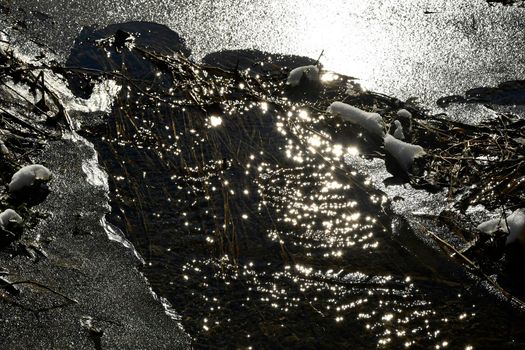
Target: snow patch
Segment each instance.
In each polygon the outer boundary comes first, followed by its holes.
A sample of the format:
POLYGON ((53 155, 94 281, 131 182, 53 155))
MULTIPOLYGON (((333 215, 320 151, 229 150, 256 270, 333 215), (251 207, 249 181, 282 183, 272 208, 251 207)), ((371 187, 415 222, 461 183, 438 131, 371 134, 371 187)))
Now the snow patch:
POLYGON ((14 192, 22 190, 24 188, 29 187, 33 185, 37 182, 45 182, 50 180, 52 176, 51 171, 44 166, 39 164, 32 164, 24 167, 17 171, 12 177, 11 181, 8 186, 10 192, 14 192))
POLYGON ((398 117, 409 119, 413 118, 412 117, 412 114, 407 110, 405 109, 401 109, 396 113, 398 117))
POLYGON ((497 218, 499 219, 493 219, 486 221, 482 223, 477 226, 477 229, 485 233, 490 234, 494 233, 500 229, 502 228, 500 224, 502 223, 502 218, 497 218))
POLYGON ((310 82, 317 82, 320 80, 319 73, 319 67, 312 65, 304 66, 298 67, 290 71, 290 72, 287 78, 287 84, 294 87, 299 85, 303 76, 310 82))
POLYGON ((391 155, 401 167, 401 168, 407 172, 409 172, 415 159, 426 154, 424 150, 421 146, 412 144, 399 140, 391 135, 387 134, 384 139, 384 143, 385 151, 391 155))
POLYGON ((9 150, 3 141, 0 140, 0 153, 5 156, 10 155, 10 151, 9 150))
POLYGON ((521 208, 516 210, 511 214, 505 218, 499 218, 486 221, 478 225, 477 229, 485 233, 490 234, 495 232, 499 230, 508 233, 506 244, 510 244, 517 241, 520 241, 520 243, 525 244, 525 209, 521 208))
POLYGON ((373 113, 364 111, 356 107, 346 104, 342 102, 333 102, 328 108, 328 112, 336 116, 340 116, 343 120, 351 123, 356 124, 362 127, 371 133, 375 135, 383 137, 384 136, 383 121, 382 117, 377 113, 373 113))
POLYGON ((394 137, 399 140, 405 140, 405 136, 403 130, 403 128, 400 121, 399 120, 395 120, 391 126, 391 129, 393 125, 393 132, 389 132, 391 135, 392 133, 394 137))
POLYGON ((366 90, 359 82, 350 80, 350 81, 347 82, 346 90, 345 93, 350 96, 357 96, 362 94, 367 91, 366 90))
POLYGON ((0 214, 0 226, 3 228, 7 227, 10 223, 12 223, 21 224, 23 221, 22 217, 12 209, 7 209, 1 213, 0 214))

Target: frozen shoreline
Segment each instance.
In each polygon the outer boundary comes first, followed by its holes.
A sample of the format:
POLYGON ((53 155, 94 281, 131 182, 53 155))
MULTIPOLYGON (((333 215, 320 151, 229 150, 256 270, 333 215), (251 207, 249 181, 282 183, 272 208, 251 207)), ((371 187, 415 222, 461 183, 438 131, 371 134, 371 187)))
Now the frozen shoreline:
MULTIPOLYGON (((156 296, 145 277, 139 270, 143 261, 130 243, 105 223, 105 216, 109 210, 107 176, 98 166, 96 152, 91 144, 73 132, 64 132, 59 140, 49 140, 42 151, 31 158, 31 162, 42 162, 53 171, 53 178, 49 185, 50 192, 45 201, 32 209, 49 215, 31 229, 25 229, 22 236, 27 242, 37 242, 47 257, 32 258, 4 249, 0 250, 0 265, 3 277, 11 283, 17 283, 18 295, 11 294, 4 289, 0 289, 0 331, 1 347, 10 349, 47 348, 74 349, 110 349, 114 348, 157 349, 190 348, 190 338, 183 330, 177 315, 165 300, 156 296)), ((58 80, 53 82, 53 88, 67 90, 58 80)), ((73 99, 69 104, 77 108, 73 99)))
POLYGON ((82 170, 83 159, 93 155, 93 148, 65 139, 52 142, 46 148, 47 156, 41 158, 53 169, 55 177, 50 184, 51 194, 37 209, 50 213, 50 217, 41 221, 34 230, 25 234, 32 237, 41 236, 51 241, 44 248, 49 257, 35 262, 24 256, 11 257, 1 251, 0 258, 2 266, 9 271, 9 281, 31 280, 37 281, 78 301, 78 305, 70 303, 63 298, 31 285, 22 285, 20 295, 16 297, 8 296, 3 302, 0 330, 3 346, 10 349, 44 348, 77 349, 93 349, 95 342, 99 341, 102 348, 172 349, 189 347, 189 338, 184 332, 179 322, 167 314, 165 308, 153 293, 144 277, 138 270, 140 263, 133 251, 117 242, 110 241, 104 229, 100 223, 107 211, 107 193, 101 188, 96 188, 88 183, 82 170))

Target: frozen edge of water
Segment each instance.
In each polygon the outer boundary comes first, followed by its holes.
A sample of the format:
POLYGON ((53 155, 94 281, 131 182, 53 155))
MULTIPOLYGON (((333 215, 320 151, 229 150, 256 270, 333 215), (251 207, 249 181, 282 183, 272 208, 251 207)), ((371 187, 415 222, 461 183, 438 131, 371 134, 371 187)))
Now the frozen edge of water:
MULTIPOLYGON (((46 85, 58 95, 67 111, 74 114, 80 113, 85 114, 101 113, 106 114, 111 110, 115 98, 121 88, 114 80, 106 79, 97 83, 90 97, 86 100, 77 97, 70 91, 64 78, 60 75, 56 74, 49 70, 41 70, 46 72, 46 85)), ((105 211, 110 211, 108 175, 98 163, 98 154, 91 142, 72 131, 64 133, 61 137, 65 140, 69 140, 87 147, 92 153, 92 157, 86 157, 82 162, 82 171, 86 176, 86 181, 90 186, 103 188, 105 198, 104 207, 105 211)), ((8 49, 13 50, 13 54, 22 61, 34 64, 42 63, 33 57, 42 49, 30 41, 26 42, 25 47, 12 45, 8 39, 10 34, 8 30, 7 35, 3 31, 1 35, 0 50, 4 51, 8 49)), ((145 265, 145 261, 133 245, 125 236, 121 230, 107 221, 105 214, 98 222, 109 240, 117 242, 127 249, 131 251, 140 264, 145 265)), ((157 295, 151 287, 145 275, 139 271, 151 294, 162 306, 166 315, 177 323, 181 331, 185 332, 180 322, 181 318, 168 300, 157 295)), ((13 86, 18 93, 29 101, 33 100, 37 101, 41 96, 33 96, 25 86, 13 86)), ((47 52, 47 60, 57 59, 53 54, 47 52)), ((80 128, 79 122, 74 119, 78 124, 80 128)))

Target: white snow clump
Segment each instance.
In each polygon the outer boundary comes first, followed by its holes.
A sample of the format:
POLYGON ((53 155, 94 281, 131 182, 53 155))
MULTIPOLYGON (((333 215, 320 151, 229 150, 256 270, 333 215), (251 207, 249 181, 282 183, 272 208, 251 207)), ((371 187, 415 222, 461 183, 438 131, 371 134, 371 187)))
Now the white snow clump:
POLYGON ((404 134, 402 125, 400 121, 399 120, 395 120, 393 123, 394 128, 393 131, 392 129, 393 133, 389 132, 391 135, 392 133, 394 137, 399 140, 405 140, 405 136, 404 134))
POLYGON ((421 146, 412 144, 399 140, 393 136, 389 134, 387 134, 384 139, 384 143, 385 151, 391 155, 397 162, 404 171, 409 172, 415 159, 426 154, 425 150, 421 146))
POLYGON ((304 66, 298 67, 290 71, 287 80, 287 84, 294 87, 299 85, 303 76, 310 82, 317 82, 320 80, 319 73, 319 68, 314 65, 304 66))
POLYGON ((11 223, 21 224, 23 221, 22 217, 12 209, 7 209, 1 213, 0 214, 0 225, 3 229, 11 223))
POLYGON ((408 133, 407 137, 408 136, 412 133, 412 113, 411 113, 405 109, 401 109, 396 113, 398 119, 403 127, 404 132, 408 133))
POLYGON ((521 208, 516 210, 511 214, 505 218, 499 218, 486 221, 478 225, 477 229, 485 233, 490 234, 500 230, 508 233, 506 244, 512 243, 518 240, 523 244, 525 244, 525 209, 521 208))
POLYGON ((328 107, 327 111, 334 115, 339 116, 344 120, 358 125, 362 127, 372 134, 382 137, 384 136, 383 121, 382 117, 377 113, 373 113, 364 111, 356 107, 346 104, 342 102, 334 102, 328 107))
POLYGON ((356 96, 361 94, 365 92, 366 90, 362 85, 355 81, 350 80, 347 84, 347 88, 345 92, 348 95, 352 96, 356 96))
POLYGON ((412 114, 407 110, 405 109, 401 109, 396 113, 398 117, 409 119, 413 118, 412 117, 412 114))
POLYGON ((4 142, 0 140, 0 154, 4 155, 5 156, 9 155, 10 153, 9 149, 7 147, 4 142))
POLYGON ((39 164, 34 164, 23 167, 19 170, 13 175, 10 183, 9 184, 9 192, 15 192, 27 187, 34 185, 37 181, 41 182, 45 182, 50 180, 52 176, 51 171, 44 166, 39 164))

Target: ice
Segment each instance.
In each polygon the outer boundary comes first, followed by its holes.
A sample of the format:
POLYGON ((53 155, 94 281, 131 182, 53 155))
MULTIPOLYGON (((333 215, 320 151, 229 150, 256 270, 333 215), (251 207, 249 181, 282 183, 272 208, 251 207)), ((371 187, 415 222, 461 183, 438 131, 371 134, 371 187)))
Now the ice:
MULTIPOLYGON (((122 87, 114 80, 110 79, 104 79, 95 83, 92 93, 88 99, 83 99, 76 96, 68 87, 67 81, 62 75, 44 67, 46 65, 50 65, 49 60, 56 59, 51 53, 47 53, 47 57, 42 60, 36 59, 33 55, 26 52, 40 52, 39 47, 34 48, 30 45, 33 50, 22 50, 17 47, 13 47, 8 44, 6 39, 6 42, 0 41, 0 52, 5 54, 9 51, 13 56, 23 62, 28 62, 36 67, 32 71, 33 78, 36 78, 40 73, 44 73, 44 80, 46 88, 56 96, 64 106, 67 112, 93 113, 96 112, 109 113, 115 99, 122 87), (44 68, 38 70, 39 65, 44 68)), ((17 98, 21 97, 32 103, 35 103, 42 98, 42 92, 37 90, 35 96, 30 91, 29 86, 20 83, 16 84, 12 81, 7 80, 4 84, 9 88, 6 92, 17 98)))

